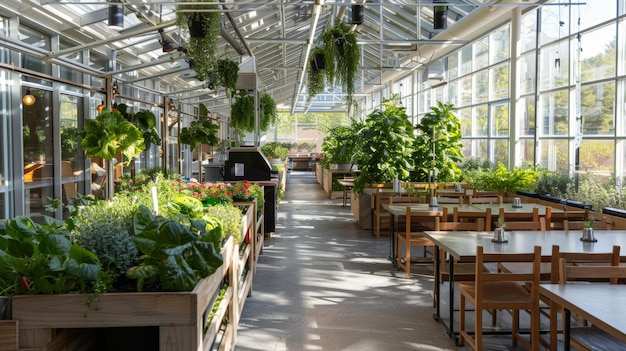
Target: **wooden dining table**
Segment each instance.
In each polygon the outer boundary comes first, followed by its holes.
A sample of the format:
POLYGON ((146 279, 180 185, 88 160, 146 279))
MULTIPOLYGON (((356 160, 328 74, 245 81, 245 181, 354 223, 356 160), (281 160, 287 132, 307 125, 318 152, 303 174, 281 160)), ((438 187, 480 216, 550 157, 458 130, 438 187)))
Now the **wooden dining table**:
POLYGON ((484 247, 484 253, 526 253, 532 252, 535 245, 541 246, 543 259, 547 260, 552 255, 552 245, 559 245, 561 252, 581 252, 585 253, 604 252, 611 252, 614 245, 626 247, 626 230, 595 230, 595 236, 598 242, 588 242, 580 240, 582 235, 581 230, 559 231, 554 230, 541 232, 533 231, 516 231, 506 232, 508 241, 504 243, 493 242, 493 232, 449 231, 426 231, 424 235, 435 243, 435 271, 434 275, 436 310, 433 317, 445 327, 449 336, 458 343, 458 333, 454 329, 455 324, 454 319, 454 263, 470 263, 475 262, 476 248, 479 244, 484 247), (439 254, 441 248, 450 255, 449 266, 449 308, 448 321, 441 315, 441 296, 439 279, 441 268, 441 264, 439 254))
POLYGON ((563 332, 564 336, 564 350, 570 350, 570 317, 572 312, 581 317, 592 325, 600 329, 626 344, 626 311, 626 285, 594 283, 592 284, 540 284, 539 289, 540 294, 554 301, 565 309, 563 332))

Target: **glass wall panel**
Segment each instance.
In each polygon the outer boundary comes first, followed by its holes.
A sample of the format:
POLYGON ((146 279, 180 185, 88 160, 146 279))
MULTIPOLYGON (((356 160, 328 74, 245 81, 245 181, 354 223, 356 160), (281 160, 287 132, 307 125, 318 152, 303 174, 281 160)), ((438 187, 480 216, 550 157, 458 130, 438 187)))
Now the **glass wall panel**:
POLYGON ((569 171, 571 165, 573 168, 573 161, 570 164, 568 146, 568 141, 564 139, 544 139, 539 141, 538 150, 539 156, 538 165, 541 167, 553 170, 569 171))
POLYGON ((534 139, 520 139, 518 143, 519 143, 519 150, 520 154, 518 155, 518 159, 534 164, 535 152, 535 143, 534 139))
POLYGON ((473 103, 487 102, 489 97, 489 79, 488 70, 483 70, 474 74, 474 78, 473 91, 475 95, 473 103))
POLYGON ((539 38, 541 45, 562 39, 568 36, 571 23, 570 22, 570 7, 562 6, 544 6, 540 8, 540 26, 541 30, 539 38))
POLYGON ((12 124, 11 122, 12 118, 11 112, 9 88, 11 74, 6 71, 0 69, 0 145, 3 145, 0 149, 0 219, 6 219, 12 217, 12 211, 9 206, 9 195, 11 189, 8 182, 11 180, 12 168, 11 157, 15 151, 11 145, 14 145, 12 136, 10 132, 12 124))
POLYGON ((473 133, 472 129, 475 124, 472 121, 472 108, 464 108, 456 111, 457 119, 458 117, 461 127, 461 131, 462 137, 472 137, 473 133))
POLYGON ((509 58, 510 54, 510 26, 506 25, 492 33, 489 37, 490 64, 494 64, 500 62, 509 58))
POLYGON ((505 139, 496 139, 492 141, 494 145, 493 149, 494 149, 492 162, 496 163, 501 163, 508 166, 509 158, 509 149, 508 147, 509 143, 508 139, 504 140, 505 139))
POLYGON ((479 39, 472 44, 472 51, 474 56, 473 59, 473 71, 479 70, 488 66, 489 62, 489 37, 484 37, 479 39))
MULTIPOLYGON (((618 32, 617 49, 618 75, 622 75, 626 74, 626 20, 623 19, 618 22, 618 32)), ((623 1, 626 2, 626 0, 623 1)))
POLYGON ((467 76, 460 79, 459 82, 459 105, 458 107, 471 105, 472 103, 473 88, 472 83, 472 76, 467 76))
POLYGON ((448 101, 455 106, 459 106, 458 83, 457 79, 447 84, 448 90, 448 101))
MULTIPOLYGON (((23 153, 26 211, 26 215, 37 221, 41 221, 44 215, 50 215, 44 209, 48 197, 54 197, 53 190, 53 171, 54 163, 53 152, 54 148, 52 102, 52 92, 31 88, 31 92, 36 98, 35 104, 29 106, 23 105, 23 153)), ((26 94, 26 88, 22 87, 22 94, 26 94)))
POLYGON ((482 160, 490 160, 489 153, 489 140, 487 139, 479 139, 473 141, 473 147, 475 151, 476 149, 475 157, 482 160))
POLYGON ((458 53, 450 54, 447 58, 447 69, 448 79, 450 80, 457 79, 459 70, 458 66, 459 64, 458 53))
POLYGON ((569 41, 565 40, 553 45, 541 49, 540 54, 540 69, 539 73, 540 85, 540 90, 547 90, 565 86, 569 84, 569 69, 570 65, 569 60, 569 41))
POLYGON ((504 63, 494 67, 489 70, 491 93, 490 100, 495 100, 504 99, 509 97, 509 62, 504 63))
POLYGON ((473 109, 474 111, 474 136, 481 136, 485 137, 488 136, 489 117, 488 114, 488 106, 486 104, 477 106, 473 109))
POLYGON ((84 183, 80 181, 85 178, 85 159, 79 142, 78 133, 80 129, 79 124, 83 120, 79 120, 78 116, 84 116, 83 109, 83 99, 75 96, 62 95, 60 101, 60 135, 62 166, 61 165, 62 183, 62 200, 69 205, 76 198, 78 193, 85 194, 84 183))
POLYGON ((531 53, 523 55, 519 60, 519 64, 518 79, 520 79, 520 94, 527 94, 531 93, 535 91, 535 76, 536 72, 535 57, 535 52, 531 52, 531 53))
POLYGON ((596 140, 583 138, 581 143, 579 152, 580 154, 580 169, 595 172, 600 172, 605 175, 609 175, 615 172, 614 167, 615 144, 614 140, 596 140))
POLYGON ((572 23, 572 31, 580 30, 584 30, 616 17, 617 11, 617 0, 594 0, 592 1, 586 1, 584 5, 572 7, 572 18, 580 18, 580 26, 576 23, 572 23))
POLYGON ((537 8, 527 12, 522 15, 521 23, 520 44, 520 48, 521 52, 525 52, 529 50, 533 50, 536 49, 537 20, 537 8))
POLYGON ((540 136, 568 135, 569 99, 569 90, 561 90, 553 92, 540 95, 540 104, 538 126, 540 129, 540 136))
POLYGON ((597 84, 582 87, 581 92, 581 103, 582 115, 584 119, 583 130, 583 135, 606 135, 610 136, 614 135, 615 127, 614 122, 615 110, 614 112, 615 86, 614 81, 597 84))
MULTIPOLYGON (((583 34, 581 40, 582 45, 581 58, 581 81, 584 82, 606 78, 615 76, 616 62, 616 52, 615 29, 615 25, 609 25, 593 31, 589 32, 583 34)), ((577 45, 574 41, 571 45, 577 45)))
POLYGON ((536 109, 535 100, 534 96, 528 96, 520 99, 520 103, 523 104, 522 107, 523 111, 521 116, 517 116, 519 122, 520 128, 519 133, 520 137, 534 137, 536 130, 535 117, 536 109))
POLYGON ((459 74, 459 76, 463 76, 471 73, 472 71, 472 46, 470 45, 461 49, 459 53, 460 57, 459 74))
MULTIPOLYGON (((51 51, 51 42, 49 37, 40 32, 20 24, 19 29, 19 37, 20 41, 30 46, 36 47, 42 50, 51 51)), ((30 55, 22 54, 22 67, 31 70, 49 75, 52 75, 52 66, 50 63, 30 55)))
POLYGON ((491 136, 496 137, 509 137, 509 118, 508 103, 503 103, 501 104, 494 104, 490 106, 491 124, 491 136))

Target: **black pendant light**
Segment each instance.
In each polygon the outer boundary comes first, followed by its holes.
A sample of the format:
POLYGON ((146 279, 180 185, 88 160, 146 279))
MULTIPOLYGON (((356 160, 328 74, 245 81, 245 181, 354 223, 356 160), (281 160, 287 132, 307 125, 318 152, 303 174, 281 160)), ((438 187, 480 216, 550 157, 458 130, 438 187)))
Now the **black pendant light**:
POLYGON ((110 4, 108 12, 108 28, 119 30, 123 29, 124 23, 124 9, 122 5, 110 4))
POLYGON ((361 25, 363 22, 363 12, 364 6, 359 4, 354 4, 351 6, 352 14, 352 24, 361 25))
POLYGON ((437 30, 446 29, 447 27, 447 13, 448 7, 446 6, 434 6, 433 25, 433 29, 437 30))
POLYGON ((176 48, 173 43, 166 38, 164 34, 164 32, 162 28, 161 28, 157 31, 160 33, 160 37, 159 42, 162 47, 162 51, 165 53, 172 52, 172 51, 176 50, 176 48))

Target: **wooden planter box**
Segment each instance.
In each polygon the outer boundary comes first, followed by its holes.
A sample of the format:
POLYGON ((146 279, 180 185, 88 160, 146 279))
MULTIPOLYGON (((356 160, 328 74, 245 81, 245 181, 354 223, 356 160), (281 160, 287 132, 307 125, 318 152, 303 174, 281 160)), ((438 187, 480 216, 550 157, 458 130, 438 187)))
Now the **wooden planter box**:
MULTIPOLYGON (((251 292, 257 239, 251 240, 242 253, 239 245, 230 237, 222 248, 223 264, 214 274, 201 280, 191 292, 179 292, 106 293, 98 295, 76 294, 14 296, 12 300, 12 320, 0 327, 0 350, 15 350, 16 348, 2 348, 17 344, 20 350, 80 351, 121 349, 118 346, 102 347, 118 339, 128 348, 125 339, 130 338, 140 346, 133 348, 166 351, 193 351, 214 349, 225 350, 234 350, 239 318, 246 298, 251 292), (207 322, 225 278, 230 284, 211 321, 207 322), (10 333, 17 335, 17 343, 12 343, 10 333), (6 332, 10 336, 5 340, 6 332)), ((248 207, 243 219, 243 238, 248 233, 256 237, 255 233, 258 229, 256 211, 256 202, 240 204, 248 207)))

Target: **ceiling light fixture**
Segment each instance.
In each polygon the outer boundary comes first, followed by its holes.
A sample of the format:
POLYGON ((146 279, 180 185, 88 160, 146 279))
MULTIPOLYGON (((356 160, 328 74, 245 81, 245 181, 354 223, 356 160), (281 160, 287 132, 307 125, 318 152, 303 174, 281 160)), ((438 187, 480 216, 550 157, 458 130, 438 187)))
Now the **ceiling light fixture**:
POLYGON ((173 99, 170 98, 168 103, 168 107, 170 111, 175 111, 176 109, 175 103, 174 103, 173 99))
POLYGON ((161 40, 160 38, 159 42, 162 47, 162 52, 167 53, 173 51, 177 49, 172 42, 167 39, 164 34, 164 32, 162 28, 161 27, 158 31, 160 34, 161 40))
POLYGON ((108 27, 112 29, 119 30, 123 29, 124 25, 124 7, 114 4, 110 4, 108 10, 108 27))
POLYGON ((185 61, 189 64, 189 68, 192 69, 196 68, 195 67, 195 60, 192 58, 189 57, 185 58, 185 61))
POLYGON ((363 22, 363 14, 364 6, 359 4, 354 4, 351 6, 352 14, 352 24, 361 25, 363 22))
POLYGON ((119 96, 119 89, 118 84, 116 79, 112 87, 112 94, 114 98, 118 96, 119 96))
POLYGON ((34 96, 32 94, 30 88, 27 88, 26 93, 23 97, 22 101, 24 105, 30 106, 34 104, 36 100, 34 96))

